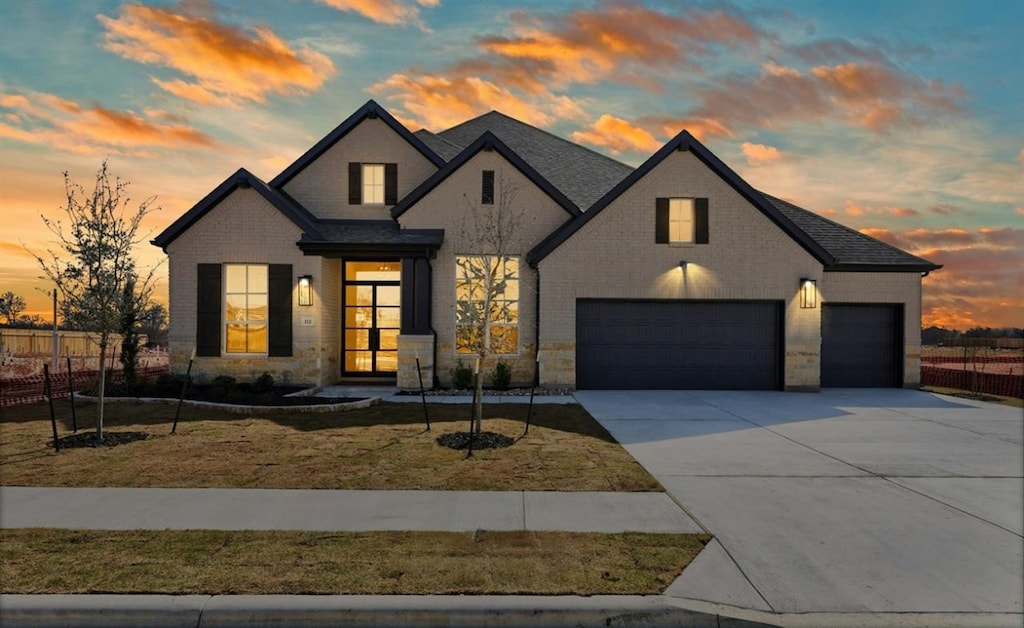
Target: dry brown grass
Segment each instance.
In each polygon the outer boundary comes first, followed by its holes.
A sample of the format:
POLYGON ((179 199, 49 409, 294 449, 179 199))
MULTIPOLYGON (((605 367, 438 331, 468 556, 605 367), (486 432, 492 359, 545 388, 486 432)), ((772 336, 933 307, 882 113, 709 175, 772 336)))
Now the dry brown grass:
MULTIPOLYGON (((108 404, 105 415, 106 431, 144 431, 150 435, 146 440, 115 447, 54 451, 46 403, 3 408, 0 423, 0 482, 4 485, 43 486, 381 489, 629 491, 662 491, 656 480, 643 470, 585 410, 577 405, 536 405, 529 434, 507 449, 478 451, 467 461, 464 453, 438 446, 434 441, 439 434, 467 429, 469 406, 432 404, 429 409, 433 430, 425 433, 420 405, 385 403, 367 409, 325 414, 307 414, 291 411, 258 417, 228 414, 212 409, 184 407, 176 435, 169 434, 175 407, 161 404, 108 404)), ((526 405, 486 405, 484 429, 517 437, 522 433, 526 405)), ((94 429, 96 406, 78 404, 78 431, 94 429)), ((60 435, 71 433, 70 402, 56 402, 60 435)))
POLYGON ((656 594, 662 592, 703 547, 709 537, 699 535, 502 532, 452 533, 405 532, 338 533, 187 531, 96 531, 33 529, 0 531, 0 579, 4 593, 312 594, 538 594, 549 595, 656 594))

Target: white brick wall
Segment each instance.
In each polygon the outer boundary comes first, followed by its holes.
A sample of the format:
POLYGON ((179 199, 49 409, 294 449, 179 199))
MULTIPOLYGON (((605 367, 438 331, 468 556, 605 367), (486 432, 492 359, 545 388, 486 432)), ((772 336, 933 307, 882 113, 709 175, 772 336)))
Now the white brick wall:
POLYGON ((397 163, 398 187, 398 199, 403 198, 437 170, 431 162, 380 119, 365 119, 284 186, 284 190, 318 217, 332 219, 363 219, 390 220, 390 206, 349 205, 348 166, 349 162, 370 163, 397 163))
MULTIPOLYGON (((445 242, 432 262, 433 299, 432 320, 437 336, 437 375, 445 386, 450 383, 450 371, 460 356, 455 353, 454 338, 454 310, 455 256, 488 253, 485 247, 471 238, 472 230, 465 222, 471 202, 479 206, 482 170, 495 170, 495 208, 502 184, 515 186, 518 190, 512 211, 523 213, 524 217, 516 245, 520 260, 520 311, 519 334, 520 352, 518 356, 499 356, 513 368, 513 382, 529 383, 533 376, 536 340, 536 274, 525 261, 525 254, 542 239, 572 217, 496 152, 480 152, 398 219, 403 228, 445 228, 445 242)), ((482 368, 487 375, 491 372, 494 364, 488 363, 482 368)), ((473 364, 473 356, 461 355, 467 365, 473 364)))
POLYGON ((331 348, 331 334, 337 336, 336 314, 323 306, 338 298, 323 294, 324 287, 331 288, 333 280, 324 276, 326 263, 317 257, 304 256, 295 244, 302 231, 253 189, 237 189, 168 245, 170 284, 170 320, 169 343, 172 370, 182 372, 195 345, 196 323, 196 276, 198 263, 222 263, 292 264, 295 277, 308 274, 313 276, 314 306, 297 306, 297 293, 293 292, 293 357, 274 358, 229 356, 197 358, 193 371, 211 376, 222 374, 248 379, 267 371, 276 377, 298 383, 323 384, 317 365, 317 357, 326 364, 332 353, 336 361, 338 351, 331 348), (300 326, 299 321, 302 316, 313 316, 314 326, 300 326))

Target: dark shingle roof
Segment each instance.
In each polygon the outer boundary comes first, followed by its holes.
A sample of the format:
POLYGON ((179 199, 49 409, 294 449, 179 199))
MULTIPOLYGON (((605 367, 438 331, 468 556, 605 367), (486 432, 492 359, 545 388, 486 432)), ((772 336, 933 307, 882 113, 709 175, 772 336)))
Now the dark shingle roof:
POLYGON ((421 253, 437 250, 442 245, 445 233, 443 229, 401 229, 395 221, 387 220, 321 220, 317 222, 318 231, 316 235, 304 234, 297 244, 306 254, 353 254, 368 253, 380 255, 399 256, 405 253, 421 253))
POLYGON ((303 236, 302 241, 315 241, 320 240, 343 244, 396 244, 439 245, 443 242, 444 229, 400 229, 397 223, 391 220, 321 220, 317 224, 320 238, 303 236))
POLYGON ((425 129, 422 129, 413 133, 419 139, 439 156, 446 161, 450 161, 461 151, 463 147, 458 146, 425 129))
POLYGON ((834 258, 833 264, 826 265, 826 270, 848 270, 852 271, 883 270, 899 270, 928 272, 942 267, 937 265, 814 213, 773 196, 763 193, 763 197, 773 205, 802 231, 815 241, 834 258))
POLYGON ((577 206, 584 210, 592 205, 631 172, 633 168, 611 158, 495 111, 493 111, 436 134, 439 138, 465 149, 486 132, 490 132, 503 142, 577 206))

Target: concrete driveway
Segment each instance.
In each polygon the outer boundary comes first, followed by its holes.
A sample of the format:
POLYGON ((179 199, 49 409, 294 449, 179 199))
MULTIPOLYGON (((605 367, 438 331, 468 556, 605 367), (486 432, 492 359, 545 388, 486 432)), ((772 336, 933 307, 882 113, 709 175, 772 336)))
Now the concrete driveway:
POLYGON ((716 539, 667 591, 672 596, 778 613, 936 613, 986 623, 1021 625, 1024 590, 1024 423, 1020 409, 915 391, 837 389, 814 394, 770 392, 677 391, 580 391, 575 396, 665 487, 673 498, 716 539))

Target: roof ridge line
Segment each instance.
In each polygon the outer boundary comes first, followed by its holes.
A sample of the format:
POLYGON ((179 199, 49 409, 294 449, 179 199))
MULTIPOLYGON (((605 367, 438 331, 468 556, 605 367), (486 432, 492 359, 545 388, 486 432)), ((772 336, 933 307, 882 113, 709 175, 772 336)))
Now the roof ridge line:
POLYGON ((498 110, 493 110, 460 123, 450 128, 435 134, 441 137, 441 134, 459 127, 489 115, 495 114, 503 118, 545 134, 553 138, 565 143, 587 151, 594 155, 621 166, 628 167, 631 171, 636 169, 635 167, 613 158, 605 154, 544 129, 522 121, 515 118, 498 110))

